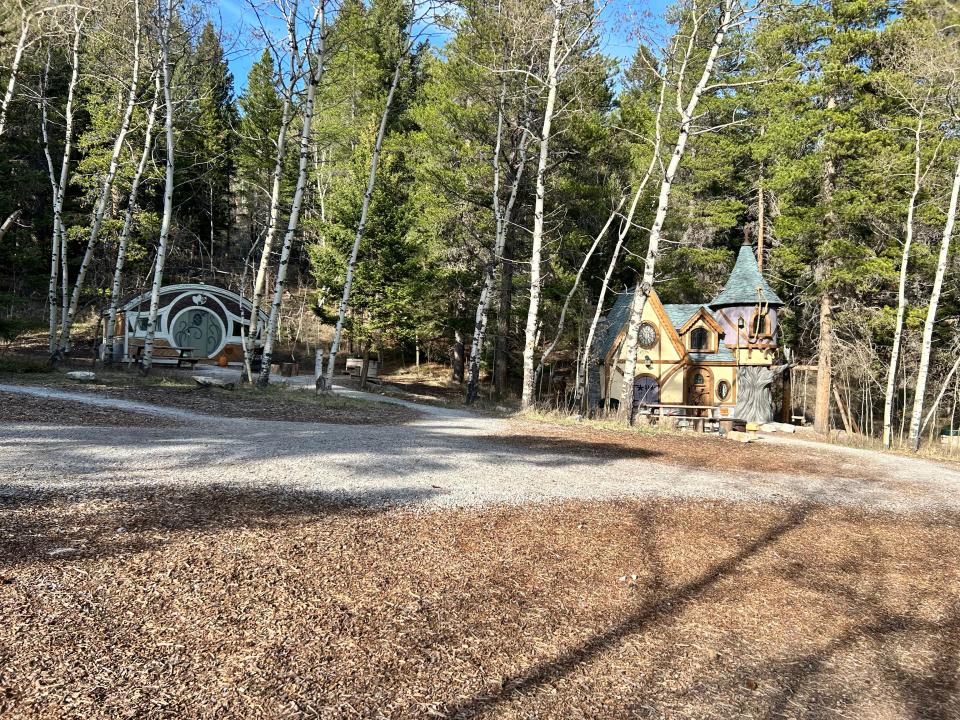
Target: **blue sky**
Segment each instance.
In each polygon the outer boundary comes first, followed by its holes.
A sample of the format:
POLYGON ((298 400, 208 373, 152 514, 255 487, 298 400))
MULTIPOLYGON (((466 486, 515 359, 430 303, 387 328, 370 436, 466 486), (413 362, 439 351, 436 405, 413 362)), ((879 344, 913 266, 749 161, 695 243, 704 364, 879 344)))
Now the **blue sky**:
MULTIPOLYGON (((263 46, 252 34, 257 27, 257 21, 246 0, 218 0, 209 8, 215 23, 223 29, 230 67, 235 79, 235 88, 238 95, 246 86, 246 77, 253 62, 262 54, 263 46)), ((605 54, 624 60, 633 56, 637 41, 630 37, 631 29, 636 23, 636 19, 643 14, 660 19, 669 0, 609 0, 602 17, 604 30, 601 46, 605 54)), ((430 38, 431 42, 438 45, 444 41, 444 34, 437 30, 430 38)))

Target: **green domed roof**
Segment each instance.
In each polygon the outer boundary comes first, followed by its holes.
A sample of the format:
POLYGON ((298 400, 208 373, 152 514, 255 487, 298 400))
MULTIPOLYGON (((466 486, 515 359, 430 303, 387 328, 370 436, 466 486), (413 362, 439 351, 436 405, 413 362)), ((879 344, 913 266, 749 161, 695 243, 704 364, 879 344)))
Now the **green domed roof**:
POLYGON ((750 305, 759 302, 765 302, 772 306, 783 306, 783 302, 770 287, 760 272, 752 246, 744 245, 740 248, 735 265, 723 290, 709 303, 709 307, 718 307, 736 305, 750 305))

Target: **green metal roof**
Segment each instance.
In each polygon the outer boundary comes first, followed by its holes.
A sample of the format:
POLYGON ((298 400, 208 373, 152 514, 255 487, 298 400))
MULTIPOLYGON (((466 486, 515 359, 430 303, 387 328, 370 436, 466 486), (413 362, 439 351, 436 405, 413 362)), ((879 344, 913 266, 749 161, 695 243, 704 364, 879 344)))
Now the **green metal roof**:
POLYGON ((717 307, 735 305, 750 305, 762 301, 774 306, 783 306, 783 302, 770 287, 760 272, 752 246, 744 245, 740 248, 735 265, 723 290, 708 304, 712 307, 717 307))

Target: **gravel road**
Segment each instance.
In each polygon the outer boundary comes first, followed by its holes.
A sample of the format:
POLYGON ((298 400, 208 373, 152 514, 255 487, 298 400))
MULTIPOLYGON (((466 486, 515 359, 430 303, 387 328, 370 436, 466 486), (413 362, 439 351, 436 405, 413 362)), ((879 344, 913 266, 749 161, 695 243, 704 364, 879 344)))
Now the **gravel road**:
MULTIPOLYGON (((749 472, 707 472, 645 458, 619 458, 579 452, 569 444, 532 450, 503 442, 499 436, 511 421, 344 390, 344 394, 412 406, 421 413, 420 419, 398 426, 350 426, 229 419, 80 393, 0 384, 0 391, 21 394, 25 403, 31 396, 81 402, 178 419, 175 427, 97 427, 51 426, 4 423, 0 428, 0 498, 40 491, 99 494, 136 486, 209 486, 232 485, 324 493, 335 499, 429 507, 455 507, 573 499, 596 499, 626 497, 669 497, 748 501, 811 502, 910 512, 960 509, 960 471, 924 460, 841 449, 836 450, 837 475, 810 477, 749 472), (860 474, 838 471, 853 465, 860 474)), ((804 452, 804 443, 767 439, 773 452, 804 452)))

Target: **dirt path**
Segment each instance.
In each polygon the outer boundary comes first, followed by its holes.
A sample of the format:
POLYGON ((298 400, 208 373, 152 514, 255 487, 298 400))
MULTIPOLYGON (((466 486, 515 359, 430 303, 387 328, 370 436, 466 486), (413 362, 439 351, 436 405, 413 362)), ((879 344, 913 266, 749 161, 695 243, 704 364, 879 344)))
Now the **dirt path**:
MULTIPOLYGON (((0 390, 177 418, 180 422, 171 427, 112 427, 41 426, 10 423, 0 427, 0 493, 14 495, 36 491, 109 492, 136 486, 172 487, 253 486, 291 492, 318 491, 353 501, 454 507, 577 499, 651 497, 818 503, 904 511, 960 508, 960 472, 918 459, 878 457, 875 461, 835 452, 835 466, 820 464, 816 472, 769 471, 761 467, 725 471, 676 462, 684 446, 661 452, 654 437, 645 448, 565 437, 563 432, 543 433, 540 427, 345 390, 354 397, 413 406, 423 415, 405 424, 372 426, 271 422, 223 418, 81 393, 3 385, 0 390)), ((806 453, 805 447, 778 445, 771 453, 806 453)), ((697 438, 683 439, 691 452, 699 447, 697 438)), ((737 454, 739 446, 730 444, 729 452, 737 454)))

